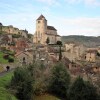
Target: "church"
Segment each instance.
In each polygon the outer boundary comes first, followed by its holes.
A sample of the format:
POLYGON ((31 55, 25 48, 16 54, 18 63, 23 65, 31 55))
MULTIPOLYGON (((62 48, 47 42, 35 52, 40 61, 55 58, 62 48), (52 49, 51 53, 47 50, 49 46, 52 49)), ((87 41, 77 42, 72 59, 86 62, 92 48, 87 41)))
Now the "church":
POLYGON ((46 18, 42 15, 40 15, 38 19, 36 21, 36 29, 35 33, 33 37, 33 43, 37 44, 38 43, 42 44, 46 44, 47 38, 49 40, 49 44, 56 44, 57 41, 61 41, 61 35, 60 37, 57 33, 57 31, 53 26, 49 26, 48 27, 46 18))

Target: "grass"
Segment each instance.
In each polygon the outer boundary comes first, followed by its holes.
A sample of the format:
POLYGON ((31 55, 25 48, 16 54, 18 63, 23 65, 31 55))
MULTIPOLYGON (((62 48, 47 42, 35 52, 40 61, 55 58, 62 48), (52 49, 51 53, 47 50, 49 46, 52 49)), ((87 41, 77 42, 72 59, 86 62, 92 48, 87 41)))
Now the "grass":
POLYGON ((36 97, 35 100, 62 100, 54 96, 49 94, 44 94, 46 95, 41 95, 36 97))
POLYGON ((4 70, 4 69, 1 65, 0 67, 0 72, 3 72, 4 70))
POLYGON ((4 54, 5 53, 0 52, 0 63, 4 63, 2 64, 8 63, 8 60, 6 60, 3 58, 4 54))
POLYGON ((0 100, 17 100, 15 96, 12 94, 11 94, 9 90, 7 90, 6 86, 7 88, 7 86, 10 82, 12 75, 13 77, 13 72, 10 72, 4 75, 5 76, 0 77, 0 100))

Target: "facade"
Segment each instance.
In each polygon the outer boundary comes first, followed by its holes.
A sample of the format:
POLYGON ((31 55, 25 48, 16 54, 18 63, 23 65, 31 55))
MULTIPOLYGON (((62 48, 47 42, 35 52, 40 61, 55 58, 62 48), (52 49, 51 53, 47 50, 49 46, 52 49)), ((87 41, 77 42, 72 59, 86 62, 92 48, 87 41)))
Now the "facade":
POLYGON ((88 50, 86 54, 86 58, 85 56, 86 60, 86 61, 93 62, 97 61, 96 60, 97 52, 97 50, 88 50))
POLYGON ((9 26, 0 26, 0 31, 3 32, 10 34, 17 34, 23 36, 25 38, 29 37, 28 36, 28 31, 26 30, 19 30, 19 29, 14 27, 11 25, 9 26))
POLYGON ((57 30, 52 26, 48 26, 47 23, 47 21, 43 15, 41 15, 36 21, 36 31, 33 37, 33 43, 37 43, 46 44, 47 37, 49 40, 49 44, 54 44, 58 41, 61 41, 61 37, 57 34, 57 30))
POLYGON ((33 61, 33 57, 32 53, 28 52, 27 52, 21 51, 23 52, 18 52, 15 56, 19 63, 20 62, 22 64, 31 64, 33 61))
POLYGON ((85 53, 86 49, 84 45, 80 44, 78 45, 74 43, 66 43, 65 46, 65 52, 62 54, 70 60, 70 61, 81 60, 82 60, 82 55, 85 53))

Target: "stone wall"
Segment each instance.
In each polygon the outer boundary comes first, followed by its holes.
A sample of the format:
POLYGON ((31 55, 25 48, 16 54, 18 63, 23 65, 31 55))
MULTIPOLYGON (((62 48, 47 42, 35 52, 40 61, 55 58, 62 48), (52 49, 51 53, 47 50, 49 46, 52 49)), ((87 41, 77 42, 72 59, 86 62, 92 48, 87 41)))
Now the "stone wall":
POLYGON ((25 30, 19 30, 19 29, 14 27, 11 25, 9 26, 1 26, 1 32, 4 32, 10 34, 18 34, 26 38, 28 37, 28 32, 25 30))

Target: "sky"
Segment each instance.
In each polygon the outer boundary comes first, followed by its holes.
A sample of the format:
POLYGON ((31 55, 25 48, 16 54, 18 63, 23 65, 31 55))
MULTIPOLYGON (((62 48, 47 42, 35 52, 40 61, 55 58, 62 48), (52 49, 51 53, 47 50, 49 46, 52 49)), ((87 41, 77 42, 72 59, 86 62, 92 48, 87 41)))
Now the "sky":
POLYGON ((73 35, 77 35, 96 36, 100 36, 100 0, 0 0, 0 22, 5 26, 12 25, 20 29, 27 29, 29 32, 30 33, 34 34, 36 29, 36 20, 42 13, 48 21, 48 25, 53 26, 57 29, 58 34, 62 36, 73 35))

